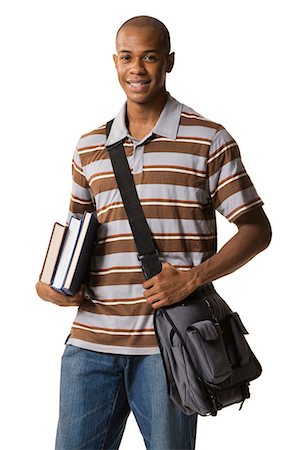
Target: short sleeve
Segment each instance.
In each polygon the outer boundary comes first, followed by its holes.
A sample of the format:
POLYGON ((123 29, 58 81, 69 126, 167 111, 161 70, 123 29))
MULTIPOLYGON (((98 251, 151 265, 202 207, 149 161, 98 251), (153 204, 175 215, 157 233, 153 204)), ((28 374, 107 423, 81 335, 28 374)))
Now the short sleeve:
POLYGON ((91 192, 89 184, 85 176, 81 163, 77 148, 76 149, 73 156, 72 163, 72 189, 69 210, 68 218, 67 223, 71 215, 77 218, 81 218, 85 211, 91 212, 95 209, 93 196, 91 192))
POLYGON ((208 187, 213 207, 230 221, 233 222, 244 213, 253 208, 264 205, 258 194, 242 163, 239 149, 237 144, 230 134, 222 127, 215 135, 211 144, 207 164, 208 187))

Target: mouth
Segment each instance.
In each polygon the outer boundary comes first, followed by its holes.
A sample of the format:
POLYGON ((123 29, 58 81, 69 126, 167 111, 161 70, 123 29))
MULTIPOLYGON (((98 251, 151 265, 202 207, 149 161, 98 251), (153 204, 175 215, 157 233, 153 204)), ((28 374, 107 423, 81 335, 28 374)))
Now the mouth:
POLYGON ((135 81, 133 82, 127 81, 127 83, 130 89, 135 92, 141 92, 146 89, 150 81, 135 81))

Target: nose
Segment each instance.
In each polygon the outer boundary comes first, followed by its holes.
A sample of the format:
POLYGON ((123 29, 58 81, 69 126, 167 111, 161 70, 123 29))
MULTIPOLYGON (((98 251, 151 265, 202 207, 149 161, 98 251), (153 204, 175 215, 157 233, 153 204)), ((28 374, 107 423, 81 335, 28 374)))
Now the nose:
POLYGON ((145 72, 145 69, 144 64, 142 58, 135 57, 137 58, 132 59, 130 70, 131 73, 137 74, 141 74, 145 72))

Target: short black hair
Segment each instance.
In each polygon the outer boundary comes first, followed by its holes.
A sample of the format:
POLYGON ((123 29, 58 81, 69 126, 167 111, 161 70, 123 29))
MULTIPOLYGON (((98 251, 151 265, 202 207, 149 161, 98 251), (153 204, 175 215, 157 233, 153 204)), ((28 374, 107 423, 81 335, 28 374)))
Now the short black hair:
POLYGON ((118 30, 116 36, 117 40, 118 35, 121 30, 127 26, 144 27, 151 27, 156 29, 160 32, 163 43, 165 47, 165 51, 167 55, 170 53, 171 45, 169 32, 166 26, 159 20, 155 18, 150 16, 143 15, 141 16, 136 16, 131 18, 124 22, 118 30))

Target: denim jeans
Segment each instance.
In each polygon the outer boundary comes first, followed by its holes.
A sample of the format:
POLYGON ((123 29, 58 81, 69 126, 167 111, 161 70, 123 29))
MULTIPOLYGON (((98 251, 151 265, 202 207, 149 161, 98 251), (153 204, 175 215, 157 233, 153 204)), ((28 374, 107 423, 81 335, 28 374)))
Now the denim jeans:
POLYGON ((162 360, 160 354, 135 356, 136 355, 118 355, 95 352, 68 345, 65 349, 62 359, 61 376, 60 411, 55 450, 113 450, 119 447, 129 413, 133 412, 144 440, 146 448, 150 450, 193 450, 195 446, 196 427, 197 415, 188 416, 182 413, 170 400, 167 393, 167 385, 162 360))

